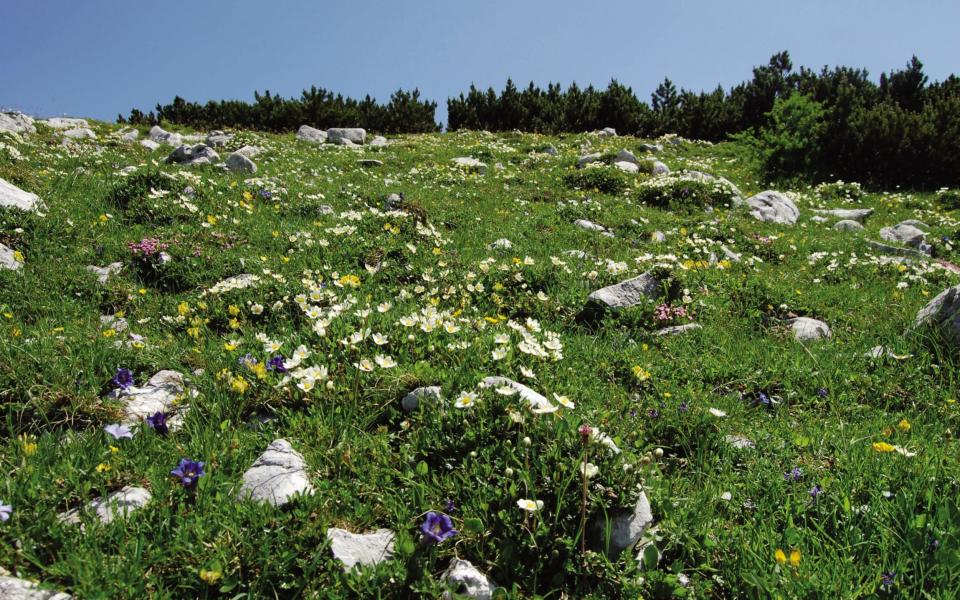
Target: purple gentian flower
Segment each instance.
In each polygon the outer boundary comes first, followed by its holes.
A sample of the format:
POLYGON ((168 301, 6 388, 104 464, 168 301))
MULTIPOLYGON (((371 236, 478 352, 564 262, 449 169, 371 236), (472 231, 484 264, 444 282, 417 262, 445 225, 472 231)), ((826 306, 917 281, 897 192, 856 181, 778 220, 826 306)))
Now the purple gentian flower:
POLYGON ((261 189, 260 191, 259 189, 259 195, 264 199, 268 200, 272 198, 272 194, 269 190, 265 189, 261 189))
POLYGON ((279 373, 285 373, 286 369, 284 366, 284 358, 279 355, 273 357, 268 361, 267 366, 267 370, 271 371, 275 371, 279 373))
POLYGON ((122 367, 117 369, 116 373, 112 380, 113 383, 122 390, 126 390, 134 384, 134 379, 132 371, 122 367))
POLYGON ((238 359, 238 363, 242 366, 246 366, 255 365, 258 363, 257 359, 249 353, 238 359))
POLYGON ((819 388, 817 391, 817 395, 821 398, 826 398, 829 394, 828 390, 825 388, 819 388))
POLYGON ((880 587, 885 591, 889 591, 895 584, 895 579, 896 573, 892 571, 882 573, 881 585, 880 587))
POLYGON ((0 521, 5 522, 9 520, 12 513, 13 509, 12 505, 2 504, 4 503, 0 502, 0 521))
POLYGON ((455 504, 453 500, 449 499, 450 500, 447 500, 445 511, 448 513, 454 513, 457 509, 455 504))
POLYGON ((659 418, 659 411, 655 410, 657 409, 650 409, 648 410, 647 415, 650 419, 655 419, 659 418))
POLYGON ((154 414, 145 418, 147 422, 155 431, 157 433, 161 435, 165 435, 170 432, 167 423, 168 413, 162 412, 157 412, 154 414))
POLYGON ((129 427, 118 423, 114 424, 110 424, 104 427, 104 431, 116 439, 132 439, 133 433, 129 427))
POLYGON ((682 413, 688 412, 689 408, 688 404, 686 401, 682 401, 678 407, 678 411, 682 413))
POLYGON ((759 392, 759 401, 765 406, 770 406, 771 402, 768 396, 763 392, 759 392))
POLYGON ((449 516, 441 513, 439 514, 432 511, 427 513, 425 520, 420 528, 426 539, 439 543, 459 533, 453 527, 452 521, 449 516))
POLYGON ((808 492, 814 502, 816 501, 818 497, 823 491, 821 486, 818 484, 812 487, 808 492))
POLYGON ((198 479, 204 475, 203 467, 204 463, 184 458, 182 458, 177 468, 171 471, 171 475, 179 478, 182 485, 186 488, 190 488, 194 487, 198 479))
POLYGON ((802 476, 802 471, 799 467, 794 467, 791 471, 784 473, 784 481, 799 481, 802 476))

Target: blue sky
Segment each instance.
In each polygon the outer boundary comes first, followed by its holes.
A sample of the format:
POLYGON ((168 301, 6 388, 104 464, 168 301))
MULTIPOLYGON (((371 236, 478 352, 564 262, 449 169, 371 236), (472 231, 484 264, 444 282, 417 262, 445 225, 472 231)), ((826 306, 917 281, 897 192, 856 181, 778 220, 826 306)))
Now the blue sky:
POLYGON ((960 71, 960 1, 820 0, 664 0, 442 1, 167 0, 163 2, 88 0, 3 0, 0 24, 0 105, 42 116, 67 114, 112 120, 136 106, 145 110, 178 94, 193 101, 229 98, 250 99, 255 88, 294 97, 311 84, 358 97, 368 94, 385 101, 395 89, 419 87, 423 96, 439 101, 438 119, 445 119, 445 100, 473 84, 500 89, 509 75, 519 86, 531 81, 605 85, 615 77, 645 99, 666 75, 680 87, 698 90, 735 84, 751 76, 751 67, 766 62, 775 51, 789 50, 795 66, 842 65, 867 68, 874 80, 883 71, 901 67, 916 53, 932 80, 960 71))

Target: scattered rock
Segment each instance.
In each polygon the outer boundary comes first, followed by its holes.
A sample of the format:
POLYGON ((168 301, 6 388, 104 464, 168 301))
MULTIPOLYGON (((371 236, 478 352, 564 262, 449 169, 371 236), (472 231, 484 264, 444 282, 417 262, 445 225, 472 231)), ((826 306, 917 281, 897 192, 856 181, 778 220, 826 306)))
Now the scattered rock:
POLYGON ((574 222, 574 225, 587 230, 597 232, 608 237, 614 237, 614 234, 608 230, 603 226, 585 219, 579 219, 574 222))
MULTIPOLYGON (((441 578, 453 591, 459 597, 465 597, 475 600, 491 600, 496 586, 482 573, 478 570, 468 561, 453 558, 441 578)), ((448 592, 443 592, 442 600, 452 600, 453 596, 448 592)))
POLYGON ((821 321, 806 317, 798 317, 787 321, 790 326, 797 341, 816 341, 826 339, 830 339, 832 336, 829 326, 821 321))
POLYGON ((665 233, 659 230, 655 230, 651 235, 651 241, 655 243, 662 243, 666 241, 666 237, 665 233))
POLYGON ((27 133, 31 134, 36 133, 36 129, 33 118, 22 113, 16 112, 0 112, 0 130, 8 131, 14 133, 27 133))
POLYGON ((733 434, 724 436, 726 443, 735 449, 750 449, 755 447, 754 442, 744 437, 737 435, 731 435, 733 434))
POLYGON ((559 153, 556 147, 552 145, 549 145, 543 149, 542 152, 551 156, 557 156, 559 153))
POLYGON ((208 134, 205 140, 206 145, 214 148, 226 145, 228 143, 234 138, 234 134, 228 134, 219 130, 214 130, 208 134))
POLYGON ((874 347, 862 356, 869 358, 877 358, 888 357, 897 360, 905 360, 912 357, 912 355, 898 355, 889 349, 881 345, 874 347))
POLYGON ((16 208, 25 211, 31 211, 35 212, 39 209, 41 202, 37 195, 23 190, 1 178, 0 179, 0 208, 16 208))
POLYGON ((360 159, 356 162, 362 167, 381 167, 384 165, 383 161, 375 159, 360 159))
POLYGON ((584 168, 586 165, 600 161, 601 155, 600 153, 593 153, 581 156, 578 160, 576 166, 579 169, 584 168))
POLYGON ((513 244, 509 239, 505 238, 500 238, 489 245, 488 248, 492 250, 509 250, 513 248, 513 244))
POLYGON ((491 376, 483 379, 479 385, 483 388, 493 388, 507 386, 516 390, 520 398, 527 401, 534 408, 547 407, 551 405, 546 397, 523 384, 507 378, 498 376, 491 376))
POLYGON ((842 220, 850 220, 862 223, 874 212, 874 209, 870 208, 864 209, 814 209, 813 212, 817 214, 835 217, 842 220))
POLYGON ((924 230, 929 229, 929 226, 925 223, 921 221, 914 219, 909 219, 901 222, 900 225, 907 225, 919 228, 924 230))
POLYGON ((89 128, 89 124, 85 119, 79 118, 55 117, 40 122, 52 128, 57 129, 89 128))
POLYGON ((129 142, 137 141, 139 137, 139 131, 135 129, 134 130, 126 131, 121 133, 121 140, 129 142))
POLYGON ((1 243, 0 244, 0 268, 16 271, 23 267, 23 262, 18 260, 17 259, 14 250, 1 243))
POLYGON ((327 533, 327 538, 330 542, 332 551, 335 557, 343 563, 345 571, 349 571, 357 565, 368 566, 375 565, 392 557, 394 548, 394 533, 386 529, 380 529, 373 533, 367 534, 355 534, 339 528, 328 528, 327 533))
POLYGON ((248 497, 260 502, 266 502, 276 506, 284 506, 295 494, 311 494, 313 489, 306 472, 306 463, 302 455, 295 451, 286 439, 278 439, 273 441, 244 474, 240 495, 243 499, 248 497))
POLYGON ((618 153, 615 158, 615 162, 627 162, 639 166, 639 162, 633 153, 625 149, 621 149, 618 153))
POLYGON ((681 325, 668 327, 659 329, 653 332, 653 335, 658 336, 667 336, 681 334, 690 331, 700 329, 702 328, 700 324, 696 323, 688 323, 681 325))
POLYGON ((241 148, 235 151, 234 154, 239 154, 251 159, 255 157, 263 151, 261 147, 246 145, 241 148))
POLYGON ((880 237, 887 241, 901 243, 911 247, 921 249, 921 245, 925 243, 925 232, 911 224, 904 222, 891 227, 885 227, 880 230, 880 237))
POLYGON ((112 329, 118 333, 121 333, 129 329, 129 323, 124 317, 117 317, 114 315, 101 315, 100 320, 101 328, 108 328, 112 329))
POLYGON ((97 139, 95 132, 88 128, 74 128, 62 132, 62 136, 73 139, 97 139))
POLYGON ((942 292, 933 299, 923 308, 917 314, 914 325, 915 329, 923 327, 935 331, 945 342, 954 347, 960 345, 960 285, 949 288, 942 292))
POLYGON ((152 140, 148 139, 140 140, 140 145, 146 148, 151 151, 153 151, 159 148, 160 144, 152 140))
POLYGON ((404 198, 403 194, 393 193, 389 194, 384 203, 384 210, 387 211, 399 210, 403 207, 404 198))
POLYGON ((327 141, 328 135, 326 131, 320 130, 306 125, 302 125, 297 132, 296 139, 306 141, 313 143, 323 144, 327 141))
POLYGON ((257 173, 257 165, 248 157, 238 152, 234 152, 229 155, 225 161, 225 165, 228 170, 234 172, 240 172, 257 173))
POLYGON ((250 274, 242 274, 227 278, 217 283, 203 294, 219 294, 228 291, 250 287, 261 281, 258 276, 250 274))
POLYGON ((618 161, 613 163, 614 167, 622 171, 630 173, 639 173, 639 166, 635 163, 623 161, 618 161))
POLYGON ((810 221, 817 223, 825 223, 829 221, 830 220, 826 217, 820 215, 816 215, 811 217, 810 216, 810 221))
POLYGON ((471 157, 458 157, 451 160, 454 164, 469 171, 476 172, 480 174, 485 174, 488 165, 475 158, 471 157))
POLYGON ((138 168, 135 166, 128 166, 121 169, 116 173, 123 176, 127 176, 136 172, 138 168))
POLYGON ((371 141, 369 145, 373 147, 385 147, 389 145, 389 141, 385 137, 381 136, 375 136, 371 141))
POLYGON ((644 492, 641 493, 633 509, 620 507, 611 508, 605 517, 601 515, 594 520, 593 529, 595 540, 593 546, 602 549, 609 558, 616 559, 622 552, 635 545, 651 526, 654 520, 649 502, 644 492), (609 524, 609 540, 607 536, 607 528, 609 524))
POLYGON ((587 307, 594 310, 610 310, 615 311, 637 305, 650 299, 655 299, 663 296, 662 282, 648 272, 634 278, 594 291, 588 296, 587 307))
POLYGON ((331 215, 335 213, 335 212, 332 206, 324 204, 318 207, 317 211, 319 215, 331 215))
POLYGON ((668 174, 671 172, 668 166, 664 163, 660 161, 654 161, 651 168, 651 174, 656 175, 663 175, 668 174))
POLYGON ((879 242, 868 240, 868 245, 872 248, 884 254, 896 256, 914 257, 924 259, 930 259, 929 255, 919 250, 909 248, 893 246, 879 242))
POLYGON ((644 143, 639 145, 638 148, 640 152, 658 153, 663 150, 663 146, 660 144, 648 144, 644 143))
POLYGON ((107 524, 118 518, 124 518, 133 512, 145 506, 152 497, 149 491, 141 487, 126 486, 104 498, 98 498, 90 502, 85 509, 76 508, 59 515, 60 521, 69 524, 82 524, 82 513, 92 511, 98 520, 102 523, 107 524))
POLYGON ((98 283, 102 284, 106 284, 110 277, 120 272, 123 268, 123 263, 119 262, 115 262, 104 267, 100 267, 92 265, 88 265, 85 269, 96 274, 98 283))
POLYGON ((834 224, 833 228, 838 231, 855 231, 863 229, 863 225, 859 222, 854 220, 844 219, 834 224))
POLYGON ((726 259, 732 262, 740 262, 741 256, 730 249, 725 245, 721 245, 720 248, 726 259))
POLYGON ((616 137, 617 133, 615 129, 611 127, 606 127, 601 130, 597 132, 597 135, 604 137, 616 137))
POLYGON ((12 577, 0 576, 0 597, 4 600, 71 600, 71 596, 65 593, 39 589, 36 583, 26 580, 12 577))
POLYGON ((147 417, 159 412, 167 412, 173 415, 168 421, 171 430, 178 428, 182 423, 182 415, 177 413, 179 408, 176 403, 185 390, 183 375, 177 371, 167 370, 161 370, 148 380, 147 384, 142 387, 130 386, 126 390, 118 389, 112 392, 112 396, 125 402, 122 424, 127 425, 137 425, 147 417))
POLYGON ((430 386, 428 387, 419 387, 404 396, 401 401, 401 406, 405 411, 410 412, 417 410, 421 402, 430 401, 438 402, 442 399, 441 392, 441 387, 437 386, 430 386))
POLYGON ((343 142, 347 141, 352 144, 363 145, 366 135, 366 131, 361 128, 331 128, 327 130, 327 141, 331 143, 345 145, 343 142))
POLYGON ((791 225, 795 224, 799 216, 799 211, 791 199, 779 192, 768 189, 745 200, 750 209, 750 215, 760 221, 791 225))
POLYGON ((148 133, 148 136, 150 140, 159 144, 166 144, 174 146, 180 146, 183 142, 183 137, 179 134, 166 131, 159 126, 155 124, 148 133))
POLYGON ((211 164, 219 160, 219 155, 211 148, 203 144, 198 144, 192 147, 185 145, 181 145, 168 156, 165 162, 169 164, 174 163, 188 165, 211 164))

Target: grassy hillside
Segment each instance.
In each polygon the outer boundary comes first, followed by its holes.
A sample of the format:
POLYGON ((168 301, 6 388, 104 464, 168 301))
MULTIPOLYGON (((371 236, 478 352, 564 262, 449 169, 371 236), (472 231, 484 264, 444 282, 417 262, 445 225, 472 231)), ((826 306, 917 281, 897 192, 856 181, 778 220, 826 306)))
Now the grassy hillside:
POLYGON ((0 135, 0 178, 42 197, 42 215, 0 209, 0 241, 23 257, 19 271, 0 270, 1 504, 13 507, 0 529, 0 568, 79 598, 439 597, 451 558, 466 559, 502 588, 503 597, 951 597, 960 586, 960 477, 955 351, 909 331, 918 310, 960 278, 940 261, 890 257, 868 246, 881 229, 911 218, 923 221, 937 257, 960 264, 953 243, 960 223, 936 195, 888 191, 857 195, 854 186, 789 191, 801 214, 796 226, 759 222, 713 187, 602 166, 576 169, 578 157, 593 151, 609 162, 619 150, 729 179, 747 197, 765 189, 742 148, 666 139, 656 155, 643 153, 636 138, 470 133, 400 136, 385 147, 316 146, 285 135, 238 133, 219 154, 248 145, 261 147, 256 175, 163 163, 171 147, 151 151, 121 139, 116 126, 93 124, 99 139, 61 144, 62 135, 39 124, 36 135, 0 135), (281 507, 237 499, 244 473, 273 440, 283 438, 302 454, 312 491, 281 507), (169 417, 183 422, 167 434, 143 422, 131 425, 132 438, 116 439, 103 428, 124 421, 124 373, 140 388, 159 370, 177 370, 186 380, 169 417), (362 533, 388 528, 395 533, 393 557, 376 566, 345 573, 327 541, 331 526, 362 533), (590 292, 650 271, 669 284, 671 296, 615 313, 583 314, 590 292), (654 515, 634 551, 603 553, 594 524, 636 503, 643 490, 654 515), (126 486, 141 486, 153 495, 145 507, 107 525, 86 514, 80 527, 57 516, 126 486), (811 219, 814 208, 875 208, 862 231, 843 231, 811 219), (816 317, 832 329, 830 340, 797 342, 786 321, 797 316, 816 317), (542 393, 556 411, 536 410, 509 386, 479 387, 485 376, 504 376, 542 393), (420 528, 428 511, 448 514, 457 533, 438 543, 424 540, 420 528), (441 386, 442 394, 407 412, 400 399, 420 386, 441 386), (204 462, 204 474, 189 487, 171 473, 184 458, 204 462), (217 283, 245 273, 257 278, 249 288, 220 290, 217 283), (454 157, 476 157, 489 167, 483 174, 453 164, 454 157), (123 267, 102 285, 87 265, 123 267), (692 321, 702 328, 659 337, 655 330, 692 321), (573 225, 579 218, 601 224, 613 237, 573 225), (384 206, 393 192, 405 194, 395 211, 384 206), (881 344, 890 354, 864 356, 881 344))

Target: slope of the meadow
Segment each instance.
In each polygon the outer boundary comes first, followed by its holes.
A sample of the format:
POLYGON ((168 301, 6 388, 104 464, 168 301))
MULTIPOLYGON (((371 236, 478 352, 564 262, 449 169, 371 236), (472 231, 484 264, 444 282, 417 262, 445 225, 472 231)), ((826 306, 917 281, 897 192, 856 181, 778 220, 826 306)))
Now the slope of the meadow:
POLYGON ((38 122, 36 134, 0 134, 0 178, 42 199, 39 212, 0 208, 0 240, 23 266, 0 270, 0 565, 7 573, 80 598, 440 597, 445 572, 455 558, 468 561, 506 597, 951 597, 960 586, 957 371, 954 349, 912 328, 917 311, 960 279, 952 266, 960 221, 933 193, 869 192, 847 185, 787 190, 801 213, 794 225, 761 222, 730 202, 722 188, 675 177, 685 169, 726 177, 747 197, 765 190, 739 146, 664 139, 654 155, 631 137, 464 133, 399 136, 384 147, 317 145, 286 135, 239 133, 218 150, 222 158, 244 145, 260 147, 255 174, 165 163, 169 145, 153 151, 123 139, 117 126, 91 123, 98 139, 70 140, 38 122), (279 438, 303 457, 286 482, 303 491, 281 506, 243 498, 244 473, 279 438), (582 311, 591 291, 653 271, 671 294, 616 312, 582 311), (345 571, 328 535, 332 527, 359 534, 389 529, 392 543, 379 565, 345 571), (937 260, 888 255, 869 245, 882 229, 910 219, 918 220, 937 260), (597 151, 606 162, 622 149, 664 162, 673 176, 625 173, 609 165, 576 169, 578 157, 597 151), (164 369, 173 393, 160 408, 171 427, 131 416, 131 401, 164 369), (646 497, 653 518, 636 514, 633 550, 604 552, 598 522, 618 522, 646 497), (104 523, 86 506, 127 486, 142 488, 151 496, 142 507, 104 523), (813 219, 817 208, 873 208, 862 230, 836 231, 837 218, 813 219), (798 342, 789 324, 794 317, 811 317, 829 325, 831 338, 798 342), (480 385, 489 376, 504 376, 545 396, 533 404, 511 384, 480 385), (422 396, 413 411, 401 399, 423 386, 440 386, 440 396, 422 396), (202 475, 191 480, 179 467, 183 459, 203 462, 202 475), (693 321, 701 328, 660 337, 656 330, 693 321), (482 174, 451 161, 473 156, 488 166, 482 174), (120 264, 103 284, 87 267, 120 264), (612 236, 573 224, 581 218, 602 225, 612 236), (240 274, 249 287, 217 284, 240 274), (78 508, 79 523, 61 516, 78 508))

